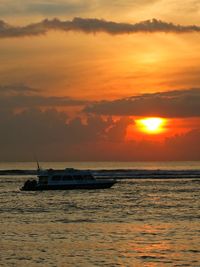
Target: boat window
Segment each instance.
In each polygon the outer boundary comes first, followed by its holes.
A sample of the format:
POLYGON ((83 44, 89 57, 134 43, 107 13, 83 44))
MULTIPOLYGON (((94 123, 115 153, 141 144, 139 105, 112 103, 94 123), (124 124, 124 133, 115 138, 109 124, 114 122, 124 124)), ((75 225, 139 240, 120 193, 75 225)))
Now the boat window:
POLYGON ((39 176, 39 182, 43 183, 48 181, 48 177, 46 176, 39 176))
POLYGON ((53 181, 57 181, 61 180, 61 176, 57 175, 54 175, 52 178, 53 181))
POLYGON ((75 179, 82 180, 83 180, 83 176, 79 175, 77 175, 76 174, 75 179))
POLYGON ((46 176, 41 176, 40 174, 39 179, 46 179, 48 177, 46 176))
POLYGON ((72 180, 74 178, 70 175, 65 175, 65 177, 64 175, 62 179, 65 180, 72 180))
POLYGON ((87 179, 94 179, 94 177, 90 174, 84 176, 86 180, 87 179))

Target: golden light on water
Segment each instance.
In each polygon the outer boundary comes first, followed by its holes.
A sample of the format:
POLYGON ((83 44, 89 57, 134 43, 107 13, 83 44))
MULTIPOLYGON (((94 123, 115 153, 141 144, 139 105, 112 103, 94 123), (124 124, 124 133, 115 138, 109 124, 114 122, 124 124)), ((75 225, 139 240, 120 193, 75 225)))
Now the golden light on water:
POLYGON ((148 118, 140 119, 136 120, 136 123, 140 131, 141 131, 148 134, 158 134, 164 131, 165 130, 164 126, 166 125, 166 119, 154 117, 150 117, 152 118, 148 118))

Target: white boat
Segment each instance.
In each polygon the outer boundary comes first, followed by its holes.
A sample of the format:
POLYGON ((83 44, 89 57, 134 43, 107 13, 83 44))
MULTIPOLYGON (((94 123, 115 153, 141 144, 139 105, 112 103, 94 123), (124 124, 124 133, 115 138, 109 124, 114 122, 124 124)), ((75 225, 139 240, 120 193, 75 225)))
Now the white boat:
POLYGON ((73 169, 74 168, 66 168, 68 169, 60 170, 55 170, 51 169, 45 170, 38 169, 38 180, 32 179, 30 179, 26 181, 21 189, 23 191, 30 191, 51 190, 61 190, 84 189, 98 189, 109 188, 116 183, 116 180, 112 179, 100 178, 95 178, 90 171, 73 169))

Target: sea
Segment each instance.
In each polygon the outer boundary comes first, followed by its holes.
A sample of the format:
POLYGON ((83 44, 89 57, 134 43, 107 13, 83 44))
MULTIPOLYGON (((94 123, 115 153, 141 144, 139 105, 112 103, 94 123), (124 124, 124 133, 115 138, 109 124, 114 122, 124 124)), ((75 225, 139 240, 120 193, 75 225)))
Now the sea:
MULTIPOLYGON (((41 167, 59 169, 68 168, 89 169, 97 176, 117 178, 118 182, 111 189, 89 190, 49 191, 34 192, 20 191, 20 188, 26 179, 36 177, 30 174, 18 175, 9 173, 0 176, 0 266, 26 266, 35 267, 39 266, 70 267, 110 266, 139 267, 185 266, 200 267, 200 162, 195 162, 44 162, 40 163, 41 167)), ((0 162, 0 170, 35 170, 37 165, 33 162, 0 162)))

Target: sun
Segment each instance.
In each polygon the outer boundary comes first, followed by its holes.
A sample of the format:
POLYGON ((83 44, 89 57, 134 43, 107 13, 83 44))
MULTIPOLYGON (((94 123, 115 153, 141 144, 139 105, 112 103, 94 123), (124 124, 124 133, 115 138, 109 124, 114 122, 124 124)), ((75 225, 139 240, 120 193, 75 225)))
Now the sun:
POLYGON ((137 124, 140 131, 150 134, 158 134, 164 131, 164 127, 166 123, 166 119, 154 117, 150 117, 152 118, 148 118, 140 119, 136 120, 136 124, 137 124))

